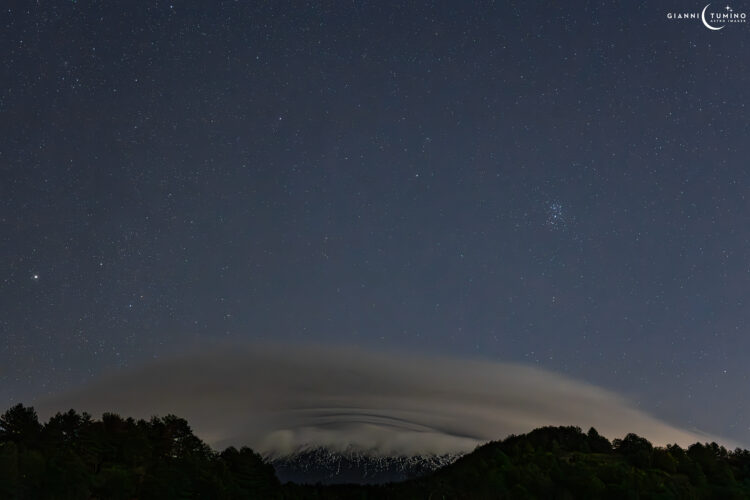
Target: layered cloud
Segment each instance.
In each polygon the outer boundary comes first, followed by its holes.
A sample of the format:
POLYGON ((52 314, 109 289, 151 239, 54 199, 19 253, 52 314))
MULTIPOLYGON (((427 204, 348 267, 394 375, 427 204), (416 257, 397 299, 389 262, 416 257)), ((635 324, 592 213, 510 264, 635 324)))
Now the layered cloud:
POLYGON ((74 407, 98 416, 106 410, 141 418, 172 413, 187 419, 198 435, 215 447, 247 445, 268 456, 282 455, 304 447, 327 446, 338 450, 352 447, 378 454, 436 454, 469 451, 481 443, 546 425, 576 425, 586 429, 592 425, 611 439, 633 431, 657 444, 674 443, 685 444, 709 439, 705 436, 676 428, 642 412, 612 392, 550 372, 523 365, 375 352, 358 349, 257 345, 209 350, 157 362, 109 377, 73 393, 36 403, 42 417, 74 407))

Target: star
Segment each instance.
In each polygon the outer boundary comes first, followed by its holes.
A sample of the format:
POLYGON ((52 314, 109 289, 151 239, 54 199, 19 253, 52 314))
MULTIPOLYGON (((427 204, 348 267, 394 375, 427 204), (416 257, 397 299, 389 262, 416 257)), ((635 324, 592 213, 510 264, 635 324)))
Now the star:
POLYGON ((37 281, 38 281, 39 277, 39 275, 38 274, 34 274, 31 276, 32 280, 37 281))

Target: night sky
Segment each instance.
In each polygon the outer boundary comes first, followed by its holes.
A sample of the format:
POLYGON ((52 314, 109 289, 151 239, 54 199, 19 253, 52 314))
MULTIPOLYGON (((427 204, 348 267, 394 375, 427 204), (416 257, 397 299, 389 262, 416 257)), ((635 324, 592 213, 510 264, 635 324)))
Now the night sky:
MULTIPOLYGON (((750 179, 748 22, 710 31, 697 20, 667 19, 668 12, 700 11, 704 5, 681 2, 373 2, 130 1, 43 1, 4 2, 0 25, 0 407, 79 387, 114 369, 129 368, 205 343, 268 341, 319 343, 524 363, 605 387, 632 400, 638 408, 685 428, 695 428, 750 445, 750 179)), ((750 7, 729 4, 737 13, 750 7)))

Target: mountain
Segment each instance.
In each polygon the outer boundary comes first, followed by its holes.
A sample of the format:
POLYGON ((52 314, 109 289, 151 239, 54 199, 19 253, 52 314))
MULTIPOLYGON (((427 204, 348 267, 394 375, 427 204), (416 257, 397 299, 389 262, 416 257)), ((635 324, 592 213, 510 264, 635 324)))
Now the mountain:
POLYGON ((402 482, 376 485, 300 485, 289 483, 282 486, 285 499, 411 499, 415 498, 476 499, 631 499, 639 498, 668 499, 750 499, 750 451, 737 449, 730 451, 714 443, 704 444, 696 443, 684 449, 679 446, 655 447, 644 438, 631 434, 611 442, 592 429, 585 433, 578 427, 544 427, 523 435, 506 437, 503 441, 490 442, 459 458, 452 463, 424 476, 402 482))
POLYGON ((344 483, 377 484, 401 481, 419 477, 452 463, 462 455, 458 454, 402 456, 379 456, 353 449, 346 450, 342 452, 319 447, 310 449, 304 449, 286 456, 266 459, 274 468, 281 482, 292 482, 302 484, 340 484, 344 483))

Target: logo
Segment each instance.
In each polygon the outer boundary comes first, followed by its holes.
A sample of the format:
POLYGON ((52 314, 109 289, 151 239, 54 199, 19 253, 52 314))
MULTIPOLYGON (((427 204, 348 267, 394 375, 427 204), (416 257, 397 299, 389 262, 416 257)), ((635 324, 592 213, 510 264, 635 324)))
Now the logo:
POLYGON ((717 31, 724 29, 727 25, 745 23, 747 22, 747 14, 744 12, 736 12, 731 6, 727 5, 719 10, 714 10, 710 9, 711 4, 707 4, 700 12, 671 12, 667 13, 667 19, 672 20, 700 20, 706 29, 717 31))

